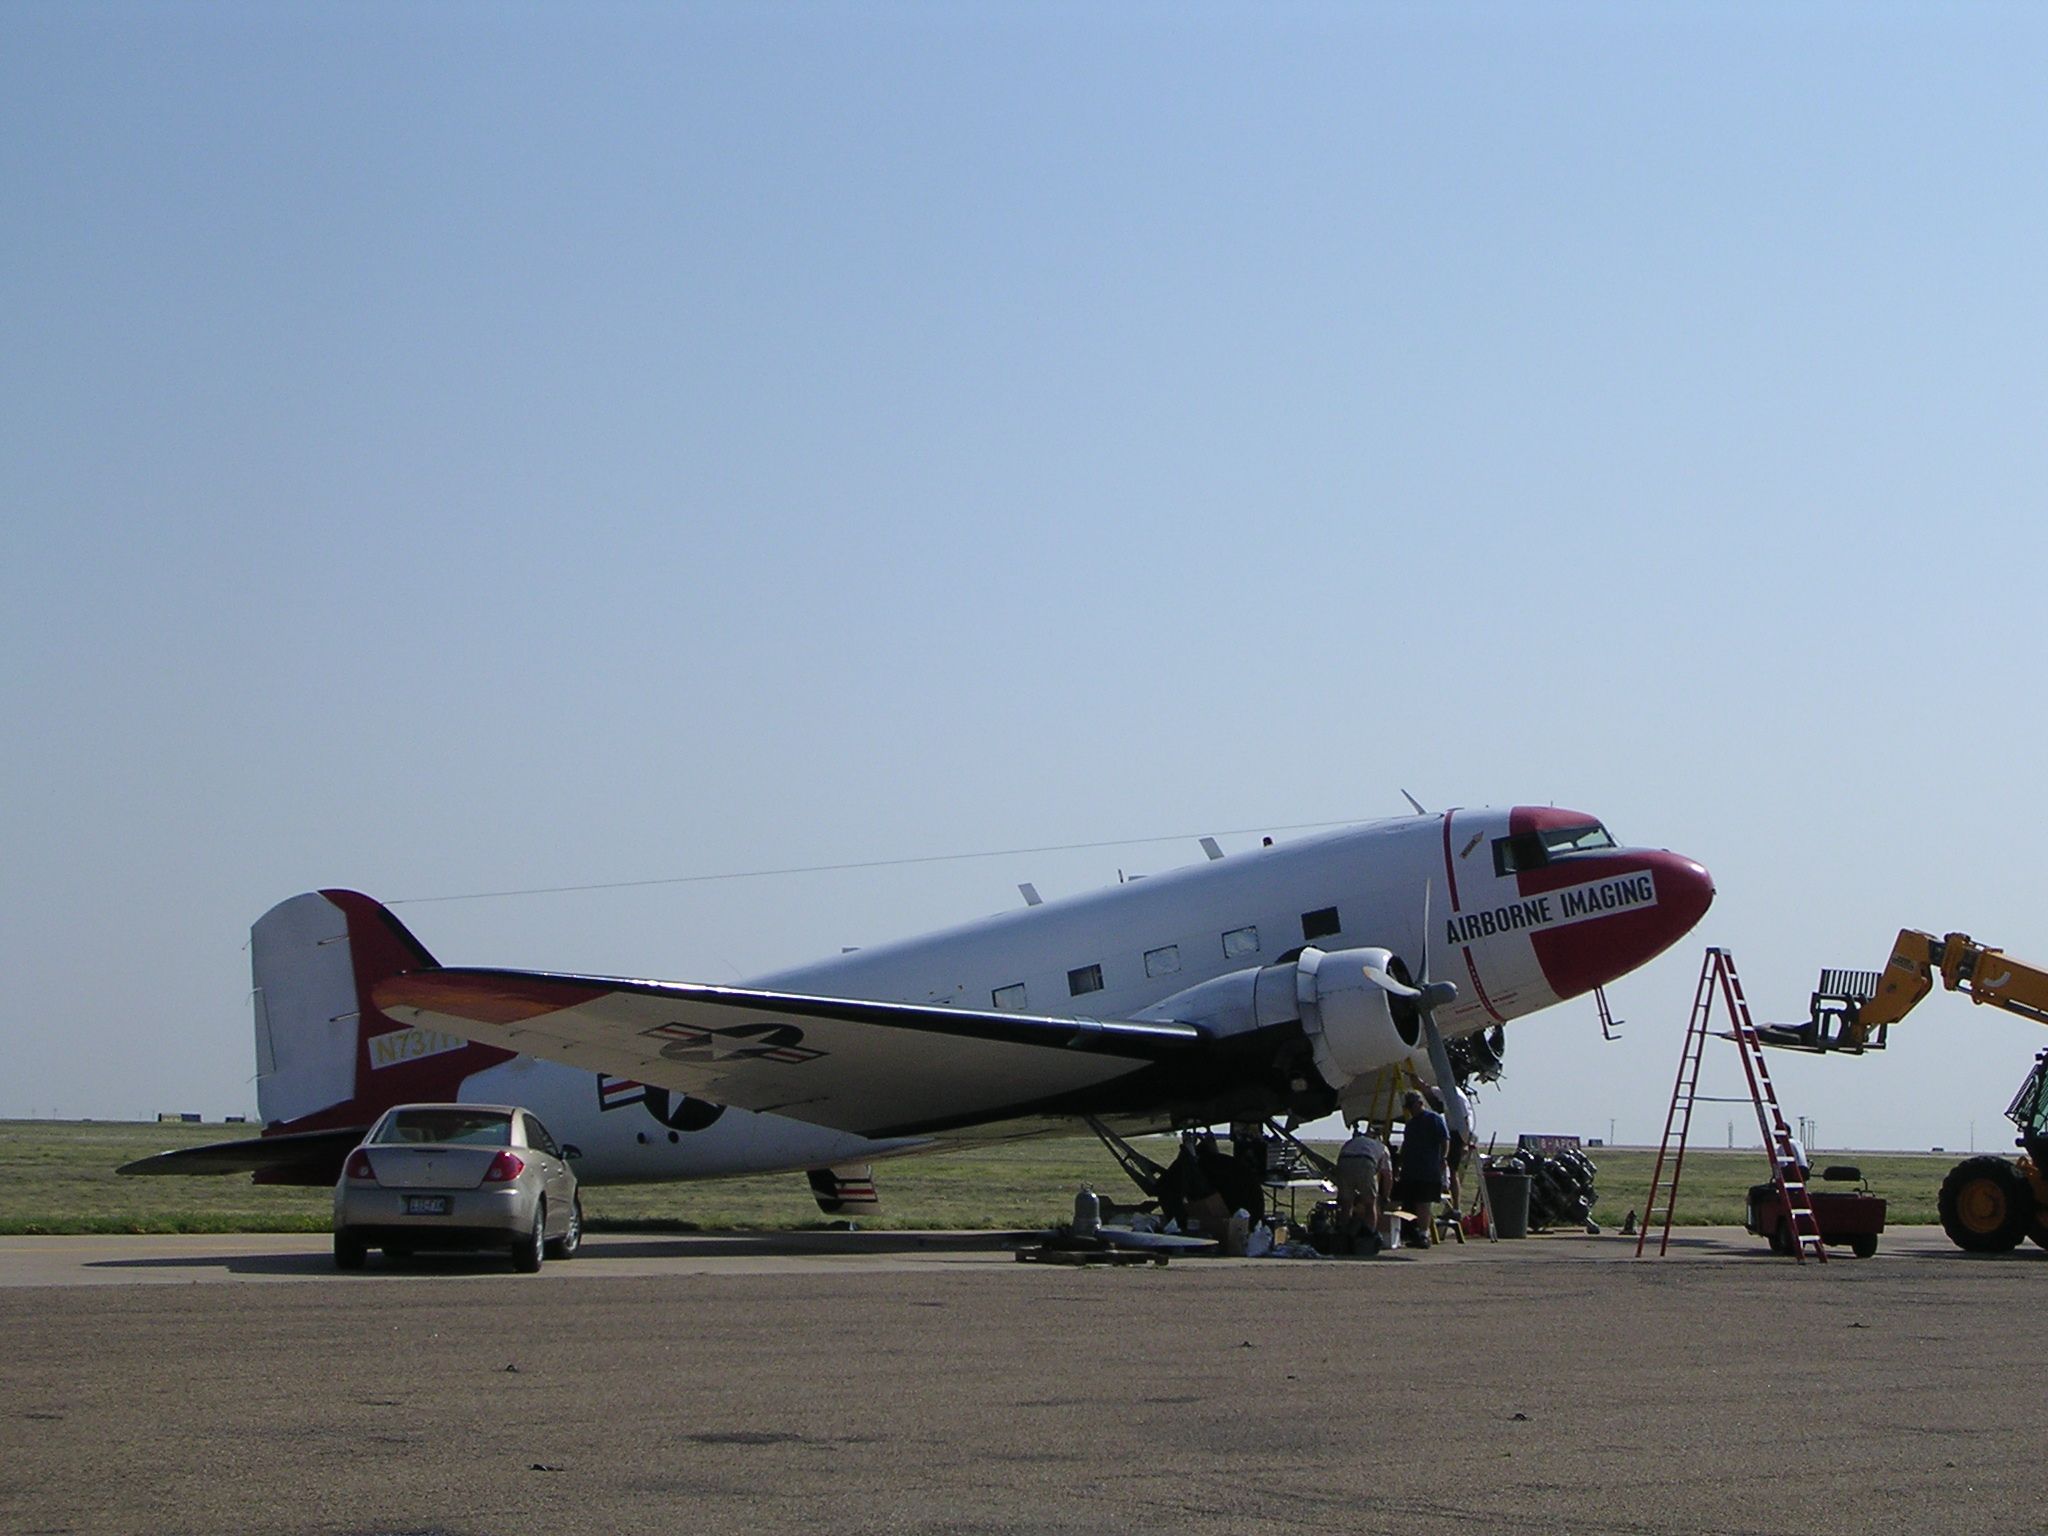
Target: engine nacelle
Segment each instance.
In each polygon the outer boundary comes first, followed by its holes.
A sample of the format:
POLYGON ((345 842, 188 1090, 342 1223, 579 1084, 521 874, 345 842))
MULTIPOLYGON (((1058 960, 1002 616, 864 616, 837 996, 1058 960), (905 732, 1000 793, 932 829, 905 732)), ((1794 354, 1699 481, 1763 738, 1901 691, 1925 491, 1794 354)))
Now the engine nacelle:
POLYGON ((1330 1088, 1340 1093, 1354 1080, 1411 1058, 1421 1049, 1421 1020, 1413 1006, 1396 999, 1367 974, 1368 969, 1384 971, 1395 962, 1390 950, 1368 947, 1326 953, 1311 946, 1303 950, 1295 967, 1295 990, 1302 1026, 1311 1044, 1315 1067, 1330 1088))

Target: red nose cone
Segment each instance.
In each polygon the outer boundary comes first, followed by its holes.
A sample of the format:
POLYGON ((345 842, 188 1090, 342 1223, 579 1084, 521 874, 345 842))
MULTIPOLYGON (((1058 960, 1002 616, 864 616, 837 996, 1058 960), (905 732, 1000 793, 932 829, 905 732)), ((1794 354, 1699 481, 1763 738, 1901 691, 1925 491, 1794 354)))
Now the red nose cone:
POLYGON ((1676 943, 1699 923, 1716 894, 1711 875, 1697 861, 1666 851, 1621 850, 1608 857, 1568 859, 1523 876, 1524 890, 1593 886, 1594 900, 1615 902, 1613 908, 1533 935, 1537 957, 1550 990, 1560 999, 1576 996, 1633 971, 1676 943))

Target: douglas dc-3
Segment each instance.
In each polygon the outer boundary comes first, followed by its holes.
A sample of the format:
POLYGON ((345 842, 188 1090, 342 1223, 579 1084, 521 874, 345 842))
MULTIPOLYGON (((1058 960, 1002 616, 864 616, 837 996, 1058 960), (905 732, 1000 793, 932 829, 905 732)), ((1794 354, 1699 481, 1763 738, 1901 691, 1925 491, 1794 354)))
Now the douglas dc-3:
POLYGON ((1124 884, 727 986, 440 965, 387 909, 354 891, 308 892, 273 907, 251 930, 261 1136, 147 1158, 124 1172, 253 1172, 259 1182, 330 1183, 366 1128, 393 1103, 436 1100, 526 1105, 577 1151, 585 1183, 675 1180, 802 1169, 828 1213, 873 1204, 872 1161, 977 1140, 1112 1127, 1120 1134, 1351 1111, 1383 1101, 1394 1073, 1445 1083, 1476 1047, 1497 1052, 1499 1026, 1625 975, 1672 945, 1701 919, 1715 891, 1704 867, 1673 852, 1619 847, 1596 817, 1549 807, 1410 816, 1223 857, 1124 884))

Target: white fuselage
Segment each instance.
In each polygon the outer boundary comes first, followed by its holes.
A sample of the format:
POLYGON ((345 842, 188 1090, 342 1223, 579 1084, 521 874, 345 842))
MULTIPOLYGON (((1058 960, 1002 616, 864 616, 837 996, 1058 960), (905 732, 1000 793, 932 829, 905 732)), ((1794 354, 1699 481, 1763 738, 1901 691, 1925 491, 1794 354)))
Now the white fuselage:
MULTIPOLYGON (((1526 933, 1504 921, 1458 945, 1446 943, 1447 917, 1501 909, 1514 900, 1514 877, 1498 875, 1488 849, 1508 828, 1505 810, 1404 818, 1222 858, 756 978, 749 985, 812 994, 1094 1018, 1130 1018, 1206 980, 1288 959, 1308 941, 1325 950, 1372 945, 1393 950, 1419 969, 1427 911, 1433 916, 1430 967, 1459 985, 1459 998, 1436 1013, 1445 1036, 1457 1037, 1556 1002, 1526 933)), ((705 1106, 523 1056, 467 1078, 462 1099, 526 1105, 580 1154, 579 1173, 588 1182, 669 1180, 858 1163, 934 1145, 933 1139, 878 1142, 774 1115, 705 1106)), ((949 1135, 948 1140, 998 1138, 1027 1128, 996 1124, 949 1135)))

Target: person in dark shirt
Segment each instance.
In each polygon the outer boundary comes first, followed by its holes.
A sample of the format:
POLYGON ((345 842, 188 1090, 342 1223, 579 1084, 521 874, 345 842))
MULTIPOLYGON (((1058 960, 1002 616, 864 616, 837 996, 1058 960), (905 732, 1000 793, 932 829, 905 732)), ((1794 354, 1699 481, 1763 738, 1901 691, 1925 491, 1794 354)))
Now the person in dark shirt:
POLYGON ((1422 1092, 1411 1090, 1404 1096, 1405 1124, 1396 1194, 1397 1204, 1414 1215, 1405 1239, 1418 1249, 1430 1247, 1434 1203, 1441 1198, 1449 1133, 1445 1118, 1430 1108, 1422 1092))

